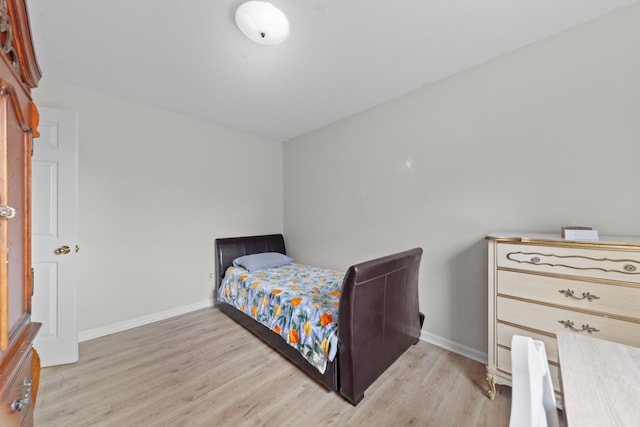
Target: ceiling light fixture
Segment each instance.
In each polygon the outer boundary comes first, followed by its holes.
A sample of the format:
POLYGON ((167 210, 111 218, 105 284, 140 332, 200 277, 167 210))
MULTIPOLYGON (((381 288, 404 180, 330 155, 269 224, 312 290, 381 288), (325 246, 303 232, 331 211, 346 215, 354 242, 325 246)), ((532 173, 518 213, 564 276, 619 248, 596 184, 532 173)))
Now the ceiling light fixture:
POLYGON ((283 12, 270 3, 261 1, 247 1, 238 8, 235 15, 236 22, 241 31, 249 38, 254 41, 261 44, 276 44, 280 43, 286 39, 289 33, 289 24, 287 19, 283 12))

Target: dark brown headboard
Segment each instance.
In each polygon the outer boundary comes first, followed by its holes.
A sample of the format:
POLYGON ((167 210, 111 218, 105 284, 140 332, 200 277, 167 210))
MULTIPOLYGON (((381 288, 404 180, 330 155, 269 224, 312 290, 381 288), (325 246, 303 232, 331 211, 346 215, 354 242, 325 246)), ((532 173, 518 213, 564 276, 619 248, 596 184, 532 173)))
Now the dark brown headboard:
POLYGON ((214 302, 217 296, 217 292, 227 268, 232 265, 233 260, 241 256, 252 254, 268 252, 278 252, 286 255, 284 239, 282 234, 265 235, 244 237, 224 238, 215 239, 216 276, 216 284, 214 294, 214 302))

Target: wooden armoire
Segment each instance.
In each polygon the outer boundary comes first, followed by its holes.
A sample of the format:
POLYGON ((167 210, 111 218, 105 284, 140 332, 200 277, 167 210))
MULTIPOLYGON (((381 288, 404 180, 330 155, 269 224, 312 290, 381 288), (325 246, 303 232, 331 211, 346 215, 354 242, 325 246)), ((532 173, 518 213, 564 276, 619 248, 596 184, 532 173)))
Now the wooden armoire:
POLYGON ((31 170, 32 139, 37 136, 38 113, 30 94, 31 89, 36 87, 41 76, 34 54, 25 0, 0 0, 0 122, 0 427, 33 426, 33 410, 36 399, 40 369, 39 358, 31 346, 40 326, 32 322, 30 317, 32 292, 31 245, 31 170))

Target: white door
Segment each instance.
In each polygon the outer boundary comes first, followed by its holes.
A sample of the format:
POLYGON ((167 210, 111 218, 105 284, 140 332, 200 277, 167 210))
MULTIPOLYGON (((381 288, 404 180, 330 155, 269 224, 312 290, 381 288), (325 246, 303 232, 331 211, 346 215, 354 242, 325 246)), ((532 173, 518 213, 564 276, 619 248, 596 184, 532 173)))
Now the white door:
POLYGON ((40 137, 34 139, 34 152, 32 160, 32 265, 34 269, 34 290, 32 300, 32 320, 43 324, 33 344, 40 354, 42 367, 76 362, 78 358, 78 342, 76 320, 77 199, 78 135, 78 114, 74 111, 49 108, 40 108, 40 137))

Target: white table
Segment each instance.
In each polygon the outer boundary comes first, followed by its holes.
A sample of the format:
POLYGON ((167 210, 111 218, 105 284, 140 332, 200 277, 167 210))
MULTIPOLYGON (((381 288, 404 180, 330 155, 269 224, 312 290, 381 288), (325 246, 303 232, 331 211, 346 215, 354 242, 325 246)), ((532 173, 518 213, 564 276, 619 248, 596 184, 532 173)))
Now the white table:
POLYGON ((557 331, 557 338, 563 396, 564 414, 568 427, 640 426, 640 348, 603 340, 586 335, 565 331, 557 331))

